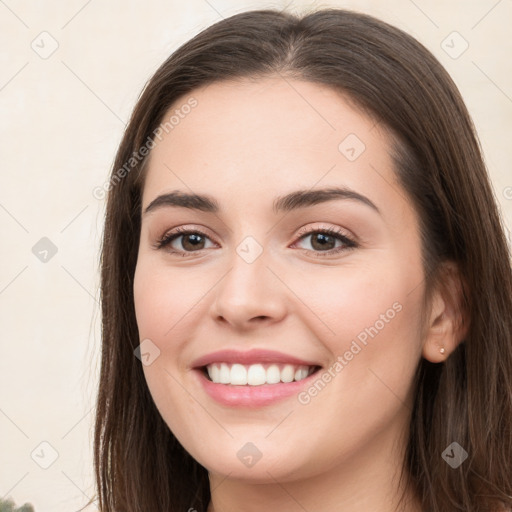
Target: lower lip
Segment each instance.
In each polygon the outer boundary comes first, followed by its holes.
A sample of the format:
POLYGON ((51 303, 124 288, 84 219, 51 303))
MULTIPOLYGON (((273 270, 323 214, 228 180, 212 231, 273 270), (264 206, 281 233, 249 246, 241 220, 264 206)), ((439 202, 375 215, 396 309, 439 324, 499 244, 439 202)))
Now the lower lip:
POLYGON ((265 384, 256 386, 223 384, 215 383, 208 379, 203 372, 203 370, 195 369, 194 371, 197 375, 205 391, 209 396, 222 405, 238 407, 256 408, 272 404, 298 394, 304 387, 309 385, 317 376, 318 370, 304 379, 287 383, 265 384))

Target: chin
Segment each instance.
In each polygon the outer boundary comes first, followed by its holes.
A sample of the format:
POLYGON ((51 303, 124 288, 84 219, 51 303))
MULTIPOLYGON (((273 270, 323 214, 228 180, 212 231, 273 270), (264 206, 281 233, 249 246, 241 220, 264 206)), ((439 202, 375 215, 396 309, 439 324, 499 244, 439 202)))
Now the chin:
POLYGON ((191 455, 209 472, 229 476, 230 479, 237 479, 258 484, 280 481, 290 481, 307 477, 311 470, 311 457, 307 457, 301 447, 299 454, 296 445, 288 450, 278 450, 267 442, 267 447, 259 450, 250 441, 245 443, 234 442, 232 447, 220 447, 218 453, 210 449, 208 453, 191 455))

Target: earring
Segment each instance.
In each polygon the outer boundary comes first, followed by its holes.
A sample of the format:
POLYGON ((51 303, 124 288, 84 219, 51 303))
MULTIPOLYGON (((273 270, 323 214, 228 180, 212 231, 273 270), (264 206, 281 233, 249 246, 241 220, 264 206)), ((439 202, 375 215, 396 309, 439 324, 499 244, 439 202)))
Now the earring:
POLYGON ((445 352, 445 348, 443 347, 440 348, 440 353, 444 354, 445 352))

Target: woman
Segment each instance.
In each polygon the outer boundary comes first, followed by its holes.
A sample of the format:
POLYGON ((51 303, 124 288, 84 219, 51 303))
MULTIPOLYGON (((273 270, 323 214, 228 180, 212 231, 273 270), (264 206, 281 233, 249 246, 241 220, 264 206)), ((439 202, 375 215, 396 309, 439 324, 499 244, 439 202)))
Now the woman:
POLYGON ((119 149, 110 181, 102 257, 103 350, 95 436, 95 461, 100 511, 115 511, 362 510, 395 511, 509 510, 512 505, 512 319, 512 274, 504 233, 470 116, 452 80, 431 53, 406 33, 370 16, 328 8, 301 17, 271 10, 244 12, 213 25, 179 48, 152 76, 136 106, 119 149))

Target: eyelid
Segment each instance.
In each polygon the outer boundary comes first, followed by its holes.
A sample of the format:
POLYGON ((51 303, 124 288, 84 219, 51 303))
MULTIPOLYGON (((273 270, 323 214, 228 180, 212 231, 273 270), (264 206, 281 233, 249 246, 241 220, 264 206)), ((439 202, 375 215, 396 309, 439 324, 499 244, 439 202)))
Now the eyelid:
POLYGON ((347 230, 338 226, 325 225, 319 224, 321 225, 308 225, 304 227, 299 229, 296 236, 299 239, 306 235, 317 232, 329 232, 352 240, 355 242, 357 238, 347 230))

